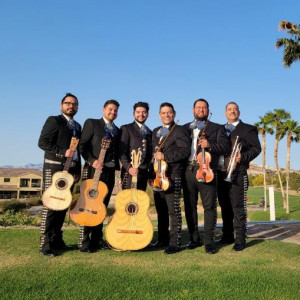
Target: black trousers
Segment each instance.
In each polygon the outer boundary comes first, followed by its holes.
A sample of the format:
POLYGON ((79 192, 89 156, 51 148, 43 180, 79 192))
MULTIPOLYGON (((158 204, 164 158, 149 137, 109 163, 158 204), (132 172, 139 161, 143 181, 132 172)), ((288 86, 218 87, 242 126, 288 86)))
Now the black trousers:
MULTIPOLYGON (((80 231, 79 238, 79 242, 78 244, 79 248, 98 248, 103 242, 103 223, 93 227, 87 226, 81 226, 80 231)), ((108 206, 115 182, 115 168, 104 167, 100 176, 100 180, 106 184, 108 189, 108 193, 104 199, 104 203, 106 207, 108 206)), ((92 178, 93 170, 85 169, 83 173, 83 179, 92 178)))
MULTIPOLYGON (((148 176, 149 174, 147 169, 139 169, 137 179, 137 189, 141 190, 146 191, 147 186, 148 176)), ((121 171, 122 189, 128 189, 132 188, 132 177, 123 167, 121 171)))
MULTIPOLYGON (((63 231, 61 230, 64 222, 67 210, 57 211, 52 210, 45 207, 44 206, 42 211, 41 226, 40 250, 48 250, 58 248, 63 244, 63 231)), ((43 179, 44 189, 48 188, 52 182, 52 178, 53 174, 64 169, 62 165, 51 164, 45 163, 43 170, 43 179)), ((70 167, 69 172, 74 175, 74 169, 70 167)), ((71 192, 73 189, 72 185, 71 192)))
POLYGON ((156 190, 154 193, 154 197, 158 218, 158 242, 164 242, 169 243, 170 246, 179 247, 181 244, 181 240, 182 220, 180 204, 181 183, 181 179, 176 177, 171 182, 171 187, 166 191, 157 192, 156 190), (168 230, 170 225, 170 231, 168 230))
POLYGON ((246 204, 248 185, 249 185, 248 178, 246 170, 239 172, 233 172, 232 177, 232 181, 231 183, 223 181, 227 174, 223 172, 218 173, 218 200, 222 211, 223 227, 223 237, 225 238, 229 237, 229 238, 233 237, 235 231, 235 242, 241 244, 245 243, 247 228, 247 204, 246 204))
POLYGON ((198 227, 198 218, 197 207, 199 195, 199 191, 202 200, 202 204, 204 209, 204 244, 214 244, 214 233, 216 225, 216 218, 217 214, 216 209, 216 201, 217 195, 216 178, 214 177, 213 181, 208 183, 204 183, 198 182, 196 178, 197 166, 187 166, 184 179, 183 185, 183 189, 185 209, 185 213, 190 237, 190 241, 196 243, 200 241, 200 237, 198 227))

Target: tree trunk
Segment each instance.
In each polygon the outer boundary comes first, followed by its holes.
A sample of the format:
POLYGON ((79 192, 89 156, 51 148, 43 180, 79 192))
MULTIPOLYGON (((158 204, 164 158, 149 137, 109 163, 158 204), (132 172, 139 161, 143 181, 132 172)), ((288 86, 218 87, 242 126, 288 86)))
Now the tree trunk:
POLYGON ((283 207, 286 208, 286 201, 284 193, 284 191, 280 174, 280 170, 278 162, 278 149, 279 139, 276 138, 275 140, 274 151, 274 159, 277 172, 279 182, 282 195, 283 207))
POLYGON ((267 194, 266 177, 266 160, 265 156, 266 150, 266 134, 264 133, 262 133, 262 152, 263 174, 264 192, 264 201, 265 199, 264 206, 264 211, 268 210, 267 209, 267 194))
POLYGON ((286 163, 286 213, 290 213, 289 200, 289 182, 290 164, 290 154, 292 138, 292 133, 289 133, 287 136, 287 146, 286 163))

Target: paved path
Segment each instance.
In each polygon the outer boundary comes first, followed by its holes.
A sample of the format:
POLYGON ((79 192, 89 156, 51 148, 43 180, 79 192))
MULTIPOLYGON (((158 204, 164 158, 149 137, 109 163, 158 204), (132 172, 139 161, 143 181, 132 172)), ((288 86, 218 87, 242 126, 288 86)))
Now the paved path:
POLYGON ((259 238, 264 239, 279 240, 285 242, 294 243, 300 245, 300 221, 268 221, 264 222, 248 222, 248 236, 252 238, 259 238))

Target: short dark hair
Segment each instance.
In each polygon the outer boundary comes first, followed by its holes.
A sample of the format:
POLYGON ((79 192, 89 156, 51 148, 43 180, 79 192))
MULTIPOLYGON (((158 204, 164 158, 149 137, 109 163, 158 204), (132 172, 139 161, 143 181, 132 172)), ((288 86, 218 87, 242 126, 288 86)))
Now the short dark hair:
POLYGON ((136 109, 136 108, 141 107, 145 108, 148 113, 149 109, 149 104, 145 102, 138 102, 136 103, 135 103, 133 107, 133 111, 137 110, 136 109))
POLYGON ((74 97, 72 98, 76 99, 78 105, 78 100, 76 96, 71 93, 66 93, 66 95, 62 98, 61 103, 62 105, 64 101, 67 97, 74 97))
POLYGON ((200 102, 205 102, 207 106, 208 110, 209 109, 209 105, 208 101, 202 98, 198 99, 194 102, 193 107, 194 109, 195 107, 197 102, 202 101, 200 102))
POLYGON ((237 103, 232 101, 230 102, 228 102, 225 107, 225 110, 227 110, 228 105, 233 104, 237 106, 237 107, 239 111, 239 107, 237 103))
POLYGON ((119 105, 118 101, 111 99, 112 100, 107 100, 104 104, 103 108, 104 108, 108 105, 110 104, 114 104, 115 105, 119 108, 120 104, 119 105))
POLYGON ((166 107, 165 106, 172 108, 173 112, 176 113, 176 112, 172 104, 168 102, 165 102, 161 104, 159 110, 160 111, 162 107, 166 107))

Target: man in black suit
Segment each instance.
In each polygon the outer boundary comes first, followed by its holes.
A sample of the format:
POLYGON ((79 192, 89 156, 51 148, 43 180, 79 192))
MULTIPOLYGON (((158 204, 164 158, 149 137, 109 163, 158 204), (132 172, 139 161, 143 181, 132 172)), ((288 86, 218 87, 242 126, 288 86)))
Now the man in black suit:
POLYGON ((185 209, 185 213, 190 237, 190 241, 186 246, 187 249, 193 249, 202 245, 200 238, 198 227, 198 216, 197 212, 198 194, 200 194, 204 211, 204 239, 205 249, 207 253, 212 254, 216 253, 214 235, 216 224, 216 219, 217 215, 216 208, 217 189, 215 171, 217 167, 219 155, 226 153, 230 150, 230 145, 226 135, 225 129, 220 125, 212 122, 208 120, 209 112, 209 103, 204 99, 199 99, 194 102, 193 109, 194 121, 184 125, 189 132, 193 142, 190 145, 191 153, 186 167, 183 188, 185 209), (202 148, 211 155, 210 168, 214 175, 213 181, 208 182, 204 181, 200 182, 196 179, 196 173, 199 168, 198 155, 202 148))
MULTIPOLYGON (((108 193, 104 199, 104 203, 107 208, 115 182, 115 170, 119 170, 119 144, 120 140, 119 133, 119 128, 112 122, 117 118, 119 103, 115 100, 107 100, 102 108, 103 118, 99 119, 87 119, 84 124, 80 144, 80 150, 82 155, 85 160, 85 164, 83 170, 82 179, 92 179, 96 169, 98 170, 102 169, 100 180, 106 184, 108 188, 108 193), (103 164, 102 166, 98 160, 98 158, 101 150, 102 140, 106 135, 112 140, 106 152, 103 164)), ((99 225, 92 227, 85 226, 80 228, 79 247, 82 252, 93 252, 107 247, 103 240, 103 224, 99 224, 99 225)))
POLYGON ((126 125, 121 126, 121 136, 120 159, 122 166, 121 172, 122 184, 122 189, 131 188, 131 182, 132 176, 137 176, 137 188, 145 191, 147 186, 147 181, 149 177, 149 165, 151 161, 152 157, 152 132, 145 124, 148 117, 149 109, 148 103, 142 102, 138 102, 134 104, 133 109, 134 122, 126 125), (142 151, 141 160, 139 168, 134 168, 131 164, 131 156, 132 150, 137 150, 139 149, 142 151))
POLYGON ((190 138, 187 131, 184 127, 175 124, 174 119, 176 113, 172 104, 165 102, 160 105, 159 115, 163 125, 153 130, 152 140, 154 155, 154 166, 163 161, 167 164, 167 170, 161 169, 170 182, 170 187, 165 190, 158 185, 156 186, 154 180, 154 196, 155 204, 158 216, 158 239, 156 243, 151 246, 158 247, 169 246, 165 251, 166 254, 173 254, 180 251, 182 222, 180 202, 181 186, 181 180, 186 162, 190 154, 190 138), (169 217, 170 219, 170 233, 169 230, 169 217))
MULTIPOLYGON (((261 146, 258 137, 258 133, 256 127, 242 122, 239 118, 240 114, 238 105, 234 102, 230 102, 226 105, 225 116, 227 117, 228 123, 224 126, 232 145, 232 149, 236 144, 237 148, 235 158, 231 166, 233 171, 229 177, 227 172, 219 172, 218 185, 218 200, 222 210, 223 228, 223 235, 221 241, 222 244, 227 244, 235 242, 232 250, 239 251, 244 250, 246 243, 247 217, 247 211, 246 198, 248 186, 248 181, 247 170, 251 161, 258 156, 261 151, 261 146), (227 181, 223 180, 227 177, 227 181), (239 150, 238 146, 242 147, 239 150)), ((225 168, 227 168, 230 160, 230 154, 225 157, 225 168)))
MULTIPOLYGON (((58 116, 50 116, 46 121, 44 125, 38 142, 38 146, 45 151, 43 173, 43 189, 48 188, 51 184, 52 180, 52 176, 55 172, 62 171, 67 158, 74 157, 69 171, 75 178, 76 183, 80 178, 81 169, 80 156, 78 150, 74 152, 69 148, 72 137, 80 138, 81 132, 81 127, 73 118, 78 110, 78 99, 73 95, 69 93, 61 100, 60 109, 62 114, 58 116)), ((70 249, 63 240, 62 231, 61 231, 67 210, 59 211, 54 211, 44 207, 42 212, 40 250, 45 256, 56 256, 55 250, 66 250, 70 249)))

